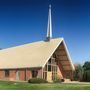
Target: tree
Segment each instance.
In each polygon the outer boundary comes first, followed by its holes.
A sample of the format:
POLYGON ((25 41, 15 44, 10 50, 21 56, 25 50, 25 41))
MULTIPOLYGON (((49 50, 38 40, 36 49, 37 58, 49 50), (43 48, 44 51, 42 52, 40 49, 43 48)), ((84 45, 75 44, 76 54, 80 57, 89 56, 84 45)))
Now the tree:
POLYGON ((86 61, 83 66, 84 70, 90 70, 90 62, 88 61, 86 61))
POLYGON ((86 62, 85 62, 83 66, 84 72, 83 77, 83 81, 87 81, 90 82, 90 62, 88 61, 86 62))
POLYGON ((83 69, 81 64, 77 64, 75 67, 74 79, 77 80, 82 81, 83 75, 83 69))

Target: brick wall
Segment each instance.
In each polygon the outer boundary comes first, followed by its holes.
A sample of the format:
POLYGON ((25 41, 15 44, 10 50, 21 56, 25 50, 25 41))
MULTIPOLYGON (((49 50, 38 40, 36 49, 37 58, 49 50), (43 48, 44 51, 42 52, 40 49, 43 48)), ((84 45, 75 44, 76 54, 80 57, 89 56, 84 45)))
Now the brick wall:
MULTIPOLYGON (((29 79, 32 78, 32 73, 30 69, 11 69, 13 70, 9 70, 9 77, 6 78, 5 75, 5 71, 4 70, 0 70, 0 79, 6 80, 4 79, 8 80, 13 81, 17 79, 16 77, 18 76, 16 74, 18 70, 19 72, 19 80, 24 81, 29 79)), ((41 78, 42 76, 42 70, 41 69, 37 69, 38 71, 38 76, 36 77, 41 78)))
POLYGON ((10 77, 9 75, 9 80, 11 81, 16 80, 16 70, 10 70, 9 73, 10 77))
POLYGON ((58 67, 58 75, 60 78, 73 79, 73 74, 71 70, 63 70, 62 66, 59 62, 58 67))
POLYGON ((2 70, 0 70, 0 79, 4 79, 5 75, 4 71, 2 70))
POLYGON ((37 78, 42 78, 42 69, 39 69, 38 72, 38 74, 37 78))
POLYGON ((26 80, 26 74, 25 76, 26 72, 25 74, 25 69, 21 69, 20 71, 19 69, 20 73, 19 80, 23 81, 26 80))
POLYGON ((64 78, 63 77, 62 73, 59 66, 58 68, 57 66, 57 74, 60 79, 64 78))
POLYGON ((26 80, 30 80, 28 79, 32 78, 32 74, 30 69, 27 69, 26 72, 26 80))
POLYGON ((60 78, 64 78, 65 74, 62 67, 61 63, 58 63, 57 67, 58 65, 58 75, 60 78))

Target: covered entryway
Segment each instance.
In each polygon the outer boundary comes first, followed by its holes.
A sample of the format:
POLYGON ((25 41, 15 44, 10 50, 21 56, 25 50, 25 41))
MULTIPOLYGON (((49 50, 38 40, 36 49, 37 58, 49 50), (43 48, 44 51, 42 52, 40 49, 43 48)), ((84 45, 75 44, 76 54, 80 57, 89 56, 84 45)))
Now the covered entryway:
POLYGON ((69 56, 69 54, 65 45, 65 42, 62 42, 57 48, 49 60, 46 64, 43 70, 43 79, 44 79, 50 82, 55 80, 58 79, 73 79, 73 72, 74 68, 73 70, 74 67, 71 65, 73 65, 69 56))
POLYGON ((55 59, 56 58, 51 57, 50 59, 45 66, 43 70, 43 79, 47 80, 47 81, 51 82, 57 78, 57 65, 55 59))
POLYGON ((54 56, 57 62, 58 70, 59 70, 58 75, 58 76, 62 75, 61 76, 60 78, 67 79, 73 79, 73 75, 74 67, 71 65, 73 65, 71 61, 71 59, 67 50, 67 46, 66 48, 65 43, 64 40, 59 46, 56 51, 55 50, 54 56), (59 73, 60 71, 61 73, 62 74, 59 73))

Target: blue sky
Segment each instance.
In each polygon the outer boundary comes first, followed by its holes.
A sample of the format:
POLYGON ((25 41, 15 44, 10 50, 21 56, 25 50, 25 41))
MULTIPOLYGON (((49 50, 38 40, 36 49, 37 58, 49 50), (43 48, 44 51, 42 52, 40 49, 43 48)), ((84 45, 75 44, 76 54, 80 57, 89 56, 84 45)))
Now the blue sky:
POLYGON ((71 56, 74 63, 82 63, 86 61, 86 60, 90 60, 90 0, 0 0, 0 48, 6 48, 24 44, 41 40, 44 40, 46 36, 47 25, 48 11, 48 6, 51 2, 52 8, 52 14, 53 32, 53 38, 62 37, 64 37, 65 40, 71 56))

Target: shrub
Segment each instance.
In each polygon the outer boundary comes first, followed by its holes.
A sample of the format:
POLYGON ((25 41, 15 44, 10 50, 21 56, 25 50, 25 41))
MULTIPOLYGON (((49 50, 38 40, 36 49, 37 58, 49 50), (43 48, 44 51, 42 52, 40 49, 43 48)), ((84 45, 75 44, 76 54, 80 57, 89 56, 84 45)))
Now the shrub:
POLYGON ((61 78, 61 82, 64 82, 66 80, 62 79, 61 78))
POLYGON ((29 79, 28 82, 29 83, 47 83, 47 81, 43 79, 39 78, 31 78, 33 79, 29 79))

